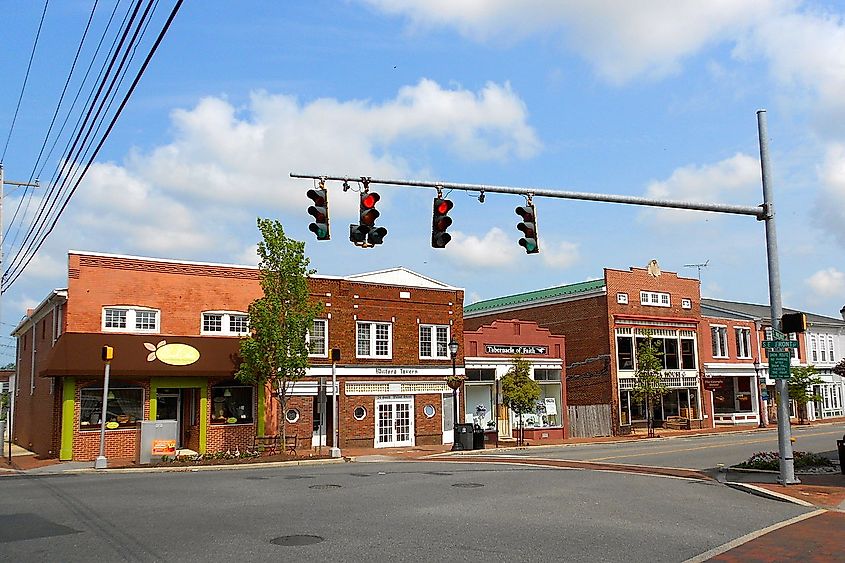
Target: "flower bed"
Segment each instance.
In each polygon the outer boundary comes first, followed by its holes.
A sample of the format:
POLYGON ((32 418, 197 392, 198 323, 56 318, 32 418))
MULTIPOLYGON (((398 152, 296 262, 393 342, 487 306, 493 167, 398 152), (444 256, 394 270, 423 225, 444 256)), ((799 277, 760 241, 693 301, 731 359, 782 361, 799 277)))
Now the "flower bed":
MULTIPOLYGON (((805 470, 824 469, 832 471, 834 468, 832 461, 824 456, 810 452, 793 451, 794 463, 795 470, 805 470)), ((778 452, 757 452, 744 462, 736 465, 739 468, 778 471, 780 459, 778 452)))

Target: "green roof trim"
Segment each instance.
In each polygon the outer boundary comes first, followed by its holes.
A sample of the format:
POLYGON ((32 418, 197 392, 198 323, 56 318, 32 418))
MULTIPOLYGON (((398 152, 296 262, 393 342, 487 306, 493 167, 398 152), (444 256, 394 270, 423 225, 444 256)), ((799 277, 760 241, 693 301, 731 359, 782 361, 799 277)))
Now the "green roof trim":
POLYGON ((468 314, 514 306, 535 301, 541 301, 557 297, 582 293, 600 289, 605 286, 605 280, 603 279, 592 280, 528 292, 479 301, 466 306, 463 308, 464 316, 468 314))

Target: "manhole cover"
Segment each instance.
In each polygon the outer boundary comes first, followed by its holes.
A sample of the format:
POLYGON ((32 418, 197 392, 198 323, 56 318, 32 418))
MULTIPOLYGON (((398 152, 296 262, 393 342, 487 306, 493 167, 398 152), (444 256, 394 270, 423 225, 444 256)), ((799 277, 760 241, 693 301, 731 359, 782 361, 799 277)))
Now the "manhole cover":
POLYGON ((335 484, 315 484, 317 485, 313 485, 309 486, 309 488, 314 489, 330 489, 341 488, 341 485, 335 484))
POLYGON ((283 546, 301 546, 317 544, 324 541, 323 537, 315 535, 306 535, 292 535, 279 537, 269 540, 271 544, 283 546))
POLYGON ((464 488, 475 488, 482 487, 485 485, 478 483, 456 483, 452 485, 453 487, 464 488))

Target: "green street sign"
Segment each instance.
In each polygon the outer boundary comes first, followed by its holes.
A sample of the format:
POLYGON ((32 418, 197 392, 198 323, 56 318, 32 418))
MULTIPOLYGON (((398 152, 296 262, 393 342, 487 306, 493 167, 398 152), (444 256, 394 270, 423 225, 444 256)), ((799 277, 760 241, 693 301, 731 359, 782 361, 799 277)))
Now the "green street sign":
POLYGON ((799 345, 798 341, 788 340, 764 340, 762 343, 762 347, 765 349, 778 349, 782 348, 793 349, 797 349, 799 345))
POLYGON ((774 350, 770 350, 767 354, 770 364, 772 360, 789 362, 791 358, 792 353, 788 351, 774 350))
POLYGON ((784 353, 777 353, 776 357, 774 353, 770 354, 768 362, 769 368, 769 376, 775 379, 789 379, 790 375, 790 355, 788 351, 784 353))

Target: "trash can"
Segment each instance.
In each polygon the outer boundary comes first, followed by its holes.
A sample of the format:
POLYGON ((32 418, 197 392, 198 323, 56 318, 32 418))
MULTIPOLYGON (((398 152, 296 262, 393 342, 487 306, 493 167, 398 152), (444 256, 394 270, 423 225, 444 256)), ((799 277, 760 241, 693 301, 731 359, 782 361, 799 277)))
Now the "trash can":
POLYGON ((462 450, 474 450, 474 439, 473 424, 456 424, 457 436, 457 440, 458 444, 462 450))
POLYGON ((486 448, 484 444, 485 440, 485 436, 484 431, 480 426, 476 424, 473 429, 473 449, 478 450, 482 450, 486 448))
POLYGON ((840 469, 842 474, 845 475, 845 435, 843 435, 843 439, 836 441, 837 445, 839 461, 840 461, 840 469))

